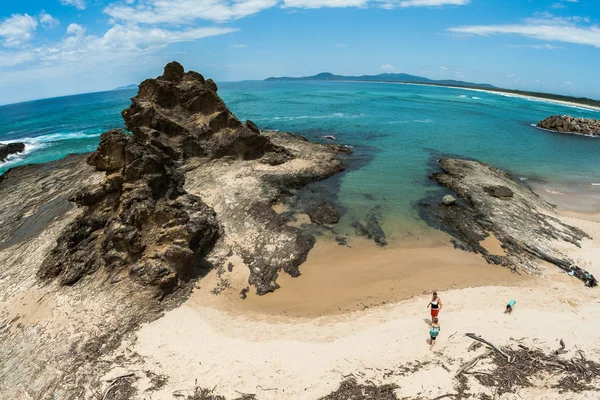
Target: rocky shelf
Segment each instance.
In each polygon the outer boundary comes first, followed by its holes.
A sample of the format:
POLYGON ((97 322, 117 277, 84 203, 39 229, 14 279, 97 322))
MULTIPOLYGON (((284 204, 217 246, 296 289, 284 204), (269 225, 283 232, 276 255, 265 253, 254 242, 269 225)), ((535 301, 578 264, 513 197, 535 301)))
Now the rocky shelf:
POLYGON ((577 118, 565 115, 563 116, 559 115, 555 115, 538 122, 537 127, 563 133, 569 133, 589 136, 600 137, 600 120, 588 118, 577 118))
MULTIPOLYGON (((481 254, 488 262, 535 274, 540 272, 540 261, 546 261, 570 272, 573 261, 557 250, 556 242, 564 242, 580 246, 580 241, 592 238, 581 230, 563 223, 554 216, 554 207, 542 199, 528 187, 505 172, 484 163, 472 160, 446 158, 438 160, 441 171, 431 175, 431 179, 453 192, 458 198, 448 195, 436 201, 429 200, 422 203, 425 214, 430 222, 454 236, 455 247, 481 254), (480 244, 491 233, 499 240, 506 254, 502 255, 492 254, 480 244)), ((574 270, 576 276, 587 283, 586 272, 578 268, 574 270)))

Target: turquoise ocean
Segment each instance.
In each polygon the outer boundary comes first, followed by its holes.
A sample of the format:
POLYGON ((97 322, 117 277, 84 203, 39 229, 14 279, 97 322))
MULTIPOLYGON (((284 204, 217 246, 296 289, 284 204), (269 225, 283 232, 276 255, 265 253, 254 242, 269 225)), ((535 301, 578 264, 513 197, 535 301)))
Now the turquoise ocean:
MULTIPOLYGON (((428 179, 435 157, 446 155, 475 158, 510 172, 524 181, 600 192, 600 170, 600 139, 544 131, 531 126, 540 120, 554 114, 567 114, 579 117, 600 118, 600 112, 579 107, 492 93, 462 89, 415 85, 350 82, 239 82, 220 84, 219 93, 236 116, 241 120, 252 119, 260 128, 294 132, 316 141, 326 142, 323 135, 334 135, 339 143, 353 146, 353 166, 339 181, 338 201, 347 211, 338 229, 350 231, 352 221, 363 218, 366 213, 378 210, 384 231, 392 239, 419 238, 427 234, 429 229, 419 216, 417 203, 437 189, 428 179)), ((58 159, 68 154, 94 151, 99 141, 99 135, 106 130, 125 126, 119 112, 128 106, 136 90, 123 90, 48 99, 0 107, 0 142, 22 141, 27 143, 25 153, 12 157, 0 167, 0 174, 12 167, 29 163, 40 163, 58 159)))

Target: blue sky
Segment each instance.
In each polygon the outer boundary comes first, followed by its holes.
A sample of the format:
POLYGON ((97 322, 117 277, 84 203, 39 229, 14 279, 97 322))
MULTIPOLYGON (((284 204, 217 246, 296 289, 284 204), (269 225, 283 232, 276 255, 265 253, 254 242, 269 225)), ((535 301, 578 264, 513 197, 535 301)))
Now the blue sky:
POLYGON ((341 74, 375 74, 383 72, 403 72, 438 79, 456 79, 493 84, 497 86, 600 98, 600 1, 595 0, 35 0, 2 1, 0 8, 0 104, 85 92, 106 90, 159 75, 165 62, 175 60, 217 81, 261 79, 271 76, 303 76, 325 71, 341 74))

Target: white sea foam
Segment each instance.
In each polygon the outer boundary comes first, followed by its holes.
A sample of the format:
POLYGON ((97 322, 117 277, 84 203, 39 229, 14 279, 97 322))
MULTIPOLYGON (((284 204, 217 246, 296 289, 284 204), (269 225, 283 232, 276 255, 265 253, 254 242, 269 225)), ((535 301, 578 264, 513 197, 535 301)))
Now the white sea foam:
POLYGON ((476 99, 477 100, 482 99, 479 97, 473 96, 472 99, 476 99))
POLYGON ((435 121, 428 119, 424 119, 426 120, 407 120, 393 121, 387 122, 390 124, 397 124, 416 123, 432 123, 435 121))
POLYGON ((320 115, 312 116, 308 115, 296 116, 286 116, 269 118, 259 119, 255 120, 284 121, 288 121, 310 119, 337 119, 341 118, 348 119, 365 117, 367 114, 354 114, 336 113, 326 115, 320 115))
POLYGON ((600 186, 600 183, 591 183, 592 186, 600 186))
POLYGON ((462 98, 466 98, 469 96, 465 95, 460 95, 457 97, 462 98))

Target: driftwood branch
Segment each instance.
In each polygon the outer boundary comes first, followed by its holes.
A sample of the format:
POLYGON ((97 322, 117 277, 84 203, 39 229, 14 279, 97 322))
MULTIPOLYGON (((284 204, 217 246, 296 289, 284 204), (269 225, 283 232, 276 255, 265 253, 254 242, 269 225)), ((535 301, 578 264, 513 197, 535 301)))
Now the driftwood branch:
POLYGON ((478 336, 473 333, 466 333, 466 336, 483 343, 495 350, 502 355, 508 359, 506 360, 510 363, 513 361, 511 356, 507 354, 503 351, 500 348, 479 336, 478 336))
POLYGON ((482 353, 463 365, 457 372, 454 377, 457 377, 463 373, 467 371, 476 365, 476 364, 480 359, 488 357, 492 352, 493 350, 489 349, 485 351, 487 352, 482 353))
POLYGON ((560 348, 559 348, 552 353, 556 356, 557 355, 563 354, 569 352, 563 349, 565 349, 565 344, 563 340, 564 339, 560 339, 560 348))
POLYGON ((122 375, 118 376, 111 380, 109 386, 103 391, 102 400, 106 400, 109 394, 116 384, 119 381, 124 378, 134 376, 134 373, 129 373, 122 375))

